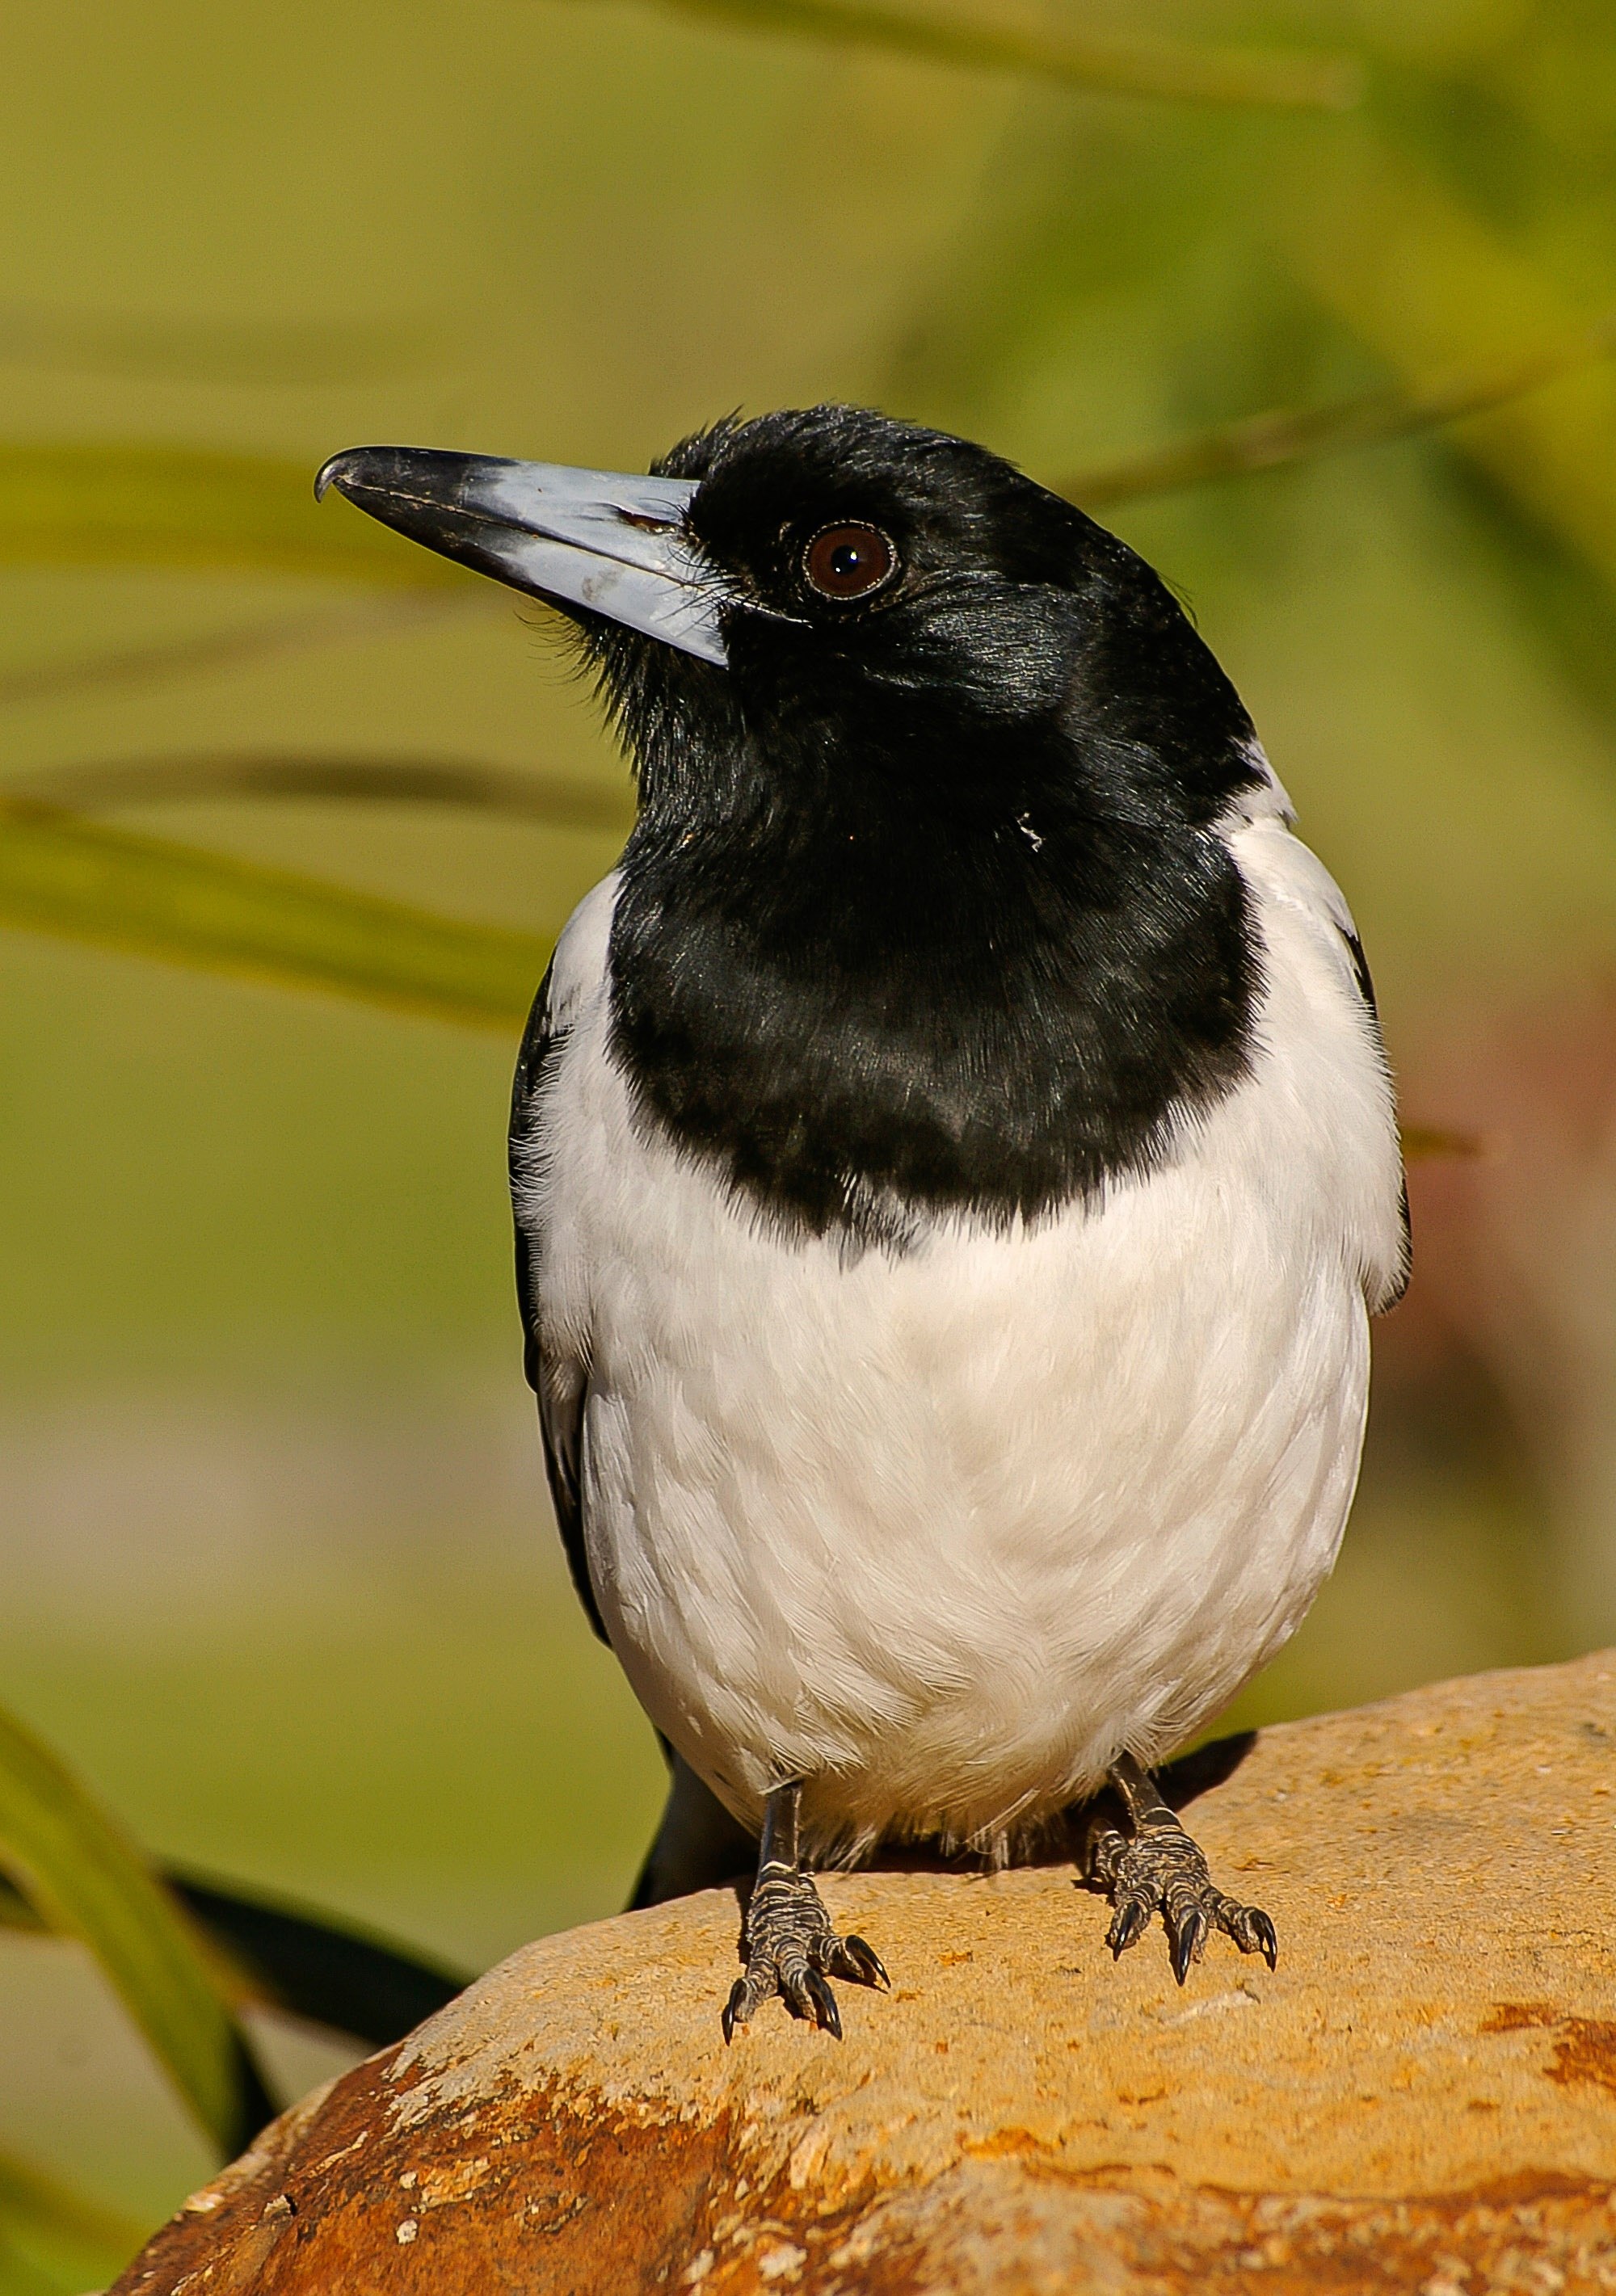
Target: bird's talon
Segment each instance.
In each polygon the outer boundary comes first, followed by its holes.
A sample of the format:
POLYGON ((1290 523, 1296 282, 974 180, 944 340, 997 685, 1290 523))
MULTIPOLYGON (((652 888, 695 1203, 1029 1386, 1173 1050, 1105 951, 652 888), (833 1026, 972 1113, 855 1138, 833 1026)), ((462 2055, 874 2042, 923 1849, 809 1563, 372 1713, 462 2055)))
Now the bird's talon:
POLYGON ((1144 1933, 1148 1923, 1151 1908, 1148 1901, 1130 1896, 1117 1906, 1106 1940, 1116 1960, 1133 1946, 1144 1933))
POLYGON ((1202 1851, 1161 1805, 1141 1822, 1131 1841, 1112 1826, 1095 1833, 1086 1860, 1086 1881, 1109 1897, 1114 1911, 1105 1940, 1116 1959, 1139 1940, 1155 1911, 1161 1913, 1174 1978, 1182 1987, 1193 1963, 1202 1961, 1211 1930, 1222 1929, 1244 1954, 1260 1953, 1271 1970, 1277 1963, 1277 1938, 1271 1918, 1259 1908, 1243 1905, 1215 1888, 1202 1851))
POLYGON ((726 2045, 732 2043, 737 2024, 747 2022, 751 2013, 747 1981, 744 1978, 735 1980, 722 2014, 722 2029, 726 2045))
POLYGON ((839 2039, 843 2037, 838 2005, 833 1991, 824 1976, 817 1969, 809 1969, 806 1980, 807 1989, 811 1997, 816 2021, 819 2027, 839 2039))
POLYGON ((837 1973, 889 1992, 891 1988, 891 1981, 879 1956, 866 1940, 853 1932, 841 1941, 845 1964, 837 1973))
POLYGON ((885 1970, 873 1949, 861 1938, 839 1938, 809 1874, 766 1866, 748 1911, 745 1939, 746 1973, 734 1987, 722 2019, 726 2041, 770 1994, 778 1993, 792 2013, 840 2040, 842 2037, 841 2020, 831 1975, 873 1987, 890 1988, 885 1970))
POLYGON ((1198 1906, 1191 1906, 1176 1925, 1169 1925, 1169 1953, 1176 1981, 1181 1986, 1185 1983, 1190 1964, 1202 1957, 1208 1925, 1205 1915, 1198 1906))

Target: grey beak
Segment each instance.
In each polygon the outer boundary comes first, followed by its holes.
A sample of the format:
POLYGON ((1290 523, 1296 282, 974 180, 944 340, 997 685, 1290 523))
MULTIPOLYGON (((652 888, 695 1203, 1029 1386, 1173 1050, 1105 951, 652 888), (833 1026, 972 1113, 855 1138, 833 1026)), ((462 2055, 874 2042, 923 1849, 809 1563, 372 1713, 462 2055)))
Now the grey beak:
POLYGON ((332 487, 385 525, 469 567, 549 602, 581 606, 720 667, 727 659, 718 614, 720 593, 683 522, 696 483, 406 447, 360 447, 340 453, 326 463, 315 480, 317 499, 332 487))

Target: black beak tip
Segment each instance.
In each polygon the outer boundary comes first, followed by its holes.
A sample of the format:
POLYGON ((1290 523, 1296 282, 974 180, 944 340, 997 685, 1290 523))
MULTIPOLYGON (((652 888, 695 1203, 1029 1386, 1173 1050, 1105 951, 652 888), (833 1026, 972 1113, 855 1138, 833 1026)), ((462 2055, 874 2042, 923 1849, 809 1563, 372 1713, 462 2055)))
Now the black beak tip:
POLYGON ((350 480, 357 473, 355 468, 365 449, 349 449, 333 455, 322 465, 314 480, 314 492, 316 502, 323 502, 329 489, 334 485, 340 493, 347 493, 346 480, 350 480))
POLYGON ((423 475, 422 466, 451 462, 460 458, 434 456, 429 450, 368 446, 344 449, 328 459, 315 477, 314 488, 316 500, 322 500, 333 486, 340 494, 369 508, 364 496, 385 495, 413 480, 419 484, 423 475))

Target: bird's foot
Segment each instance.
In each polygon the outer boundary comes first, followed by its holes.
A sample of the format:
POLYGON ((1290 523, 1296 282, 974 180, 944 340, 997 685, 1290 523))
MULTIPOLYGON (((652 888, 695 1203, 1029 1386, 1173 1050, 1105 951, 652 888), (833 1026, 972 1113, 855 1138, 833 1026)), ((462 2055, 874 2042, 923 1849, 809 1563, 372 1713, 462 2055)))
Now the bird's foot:
POLYGON ((1226 1896, 1213 1883, 1204 1854, 1168 1809, 1161 1807, 1137 1818, 1132 1838, 1112 1826, 1096 1831, 1089 1841, 1086 1874, 1088 1884, 1106 1893, 1114 1910, 1106 1940, 1116 1958, 1136 1943, 1144 1932, 1154 1912, 1161 1913, 1175 1979, 1182 1987, 1191 1963, 1201 1960, 1210 1931, 1221 1929, 1245 1954, 1261 1953, 1271 1970, 1276 1964, 1277 1941, 1274 1924, 1267 1913, 1226 1896))
POLYGON ((833 1977, 884 1988, 890 1983, 878 1956, 860 1936, 838 1937, 810 1875, 777 1865, 766 1865, 760 1871, 747 1914, 745 1931, 745 1974, 735 1982, 722 2016, 725 2039, 730 2041, 737 2026, 747 2022, 762 2002, 777 1992, 793 2013, 841 2039, 841 2027, 836 1998, 828 1980, 833 1977))

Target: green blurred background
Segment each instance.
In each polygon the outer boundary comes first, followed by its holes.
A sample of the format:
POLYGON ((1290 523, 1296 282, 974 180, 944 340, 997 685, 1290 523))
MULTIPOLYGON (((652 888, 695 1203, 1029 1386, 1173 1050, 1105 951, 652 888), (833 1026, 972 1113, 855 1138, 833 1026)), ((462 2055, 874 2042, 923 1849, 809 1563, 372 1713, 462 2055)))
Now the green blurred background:
MULTIPOLYGON (((1616 20, 1595 0, 1185 0, 1151 12, 1164 39, 1348 59, 1361 100, 1334 107, 1159 100, 776 27, 582 0, 292 0, 272 11, 12 0, 0 89, 0 438, 12 445, 170 444, 316 465, 343 445, 398 439, 629 469, 720 412, 847 397, 971 433, 1094 503, 1190 600, 1364 930, 1410 1122, 1478 1135, 1482 1151, 1415 1168, 1415 1283, 1382 1342, 1365 1482, 1338 1574, 1306 1628, 1230 1719, 1276 1719, 1465 1669, 1565 1655, 1616 1632, 1616 394, 1597 334, 1616 302, 1616 20), (1262 412, 1347 408, 1280 467, 1168 488, 1159 451, 1262 412), (1497 412, 1420 428, 1435 393, 1503 399, 1497 412), (1356 425, 1409 435, 1340 452, 1356 425)), ((517 1342, 501 1158, 513 1038, 12 931, 0 932, 0 1698, 65 1752, 154 1851, 384 1924, 470 1966, 620 1904, 660 1800, 656 1748, 558 1565, 517 1342)), ((623 768, 537 609, 470 584, 397 594, 328 572, 61 541, 8 519, 0 470, 0 791, 62 791, 69 768, 287 755, 501 767, 570 794, 565 821, 431 805, 132 791, 109 821, 472 920, 546 934, 611 861, 630 800, 623 768)), ((0 2139, 153 2219, 208 2171, 208 2157, 77 1948, 0 1934, 0 2139)), ((1034 37, 1135 28, 1137 13, 1058 0, 1013 19, 1034 37)), ((277 2030, 264 2046, 287 2094, 344 2060, 329 2043, 277 2030)))

